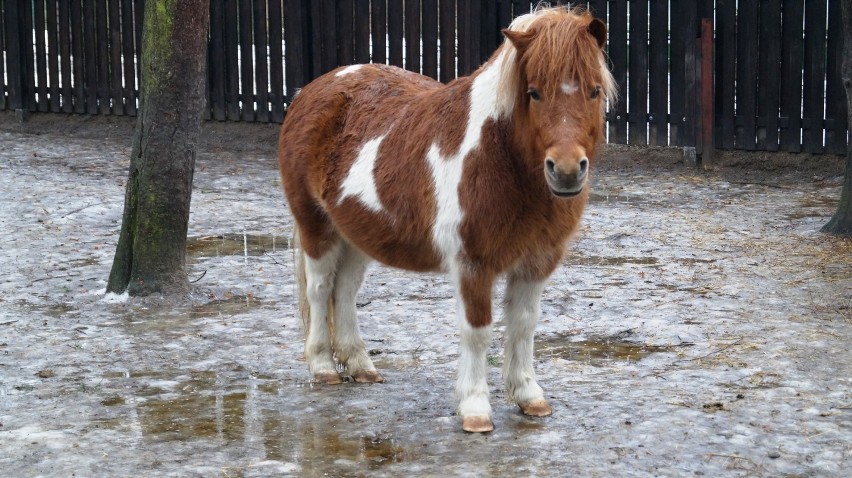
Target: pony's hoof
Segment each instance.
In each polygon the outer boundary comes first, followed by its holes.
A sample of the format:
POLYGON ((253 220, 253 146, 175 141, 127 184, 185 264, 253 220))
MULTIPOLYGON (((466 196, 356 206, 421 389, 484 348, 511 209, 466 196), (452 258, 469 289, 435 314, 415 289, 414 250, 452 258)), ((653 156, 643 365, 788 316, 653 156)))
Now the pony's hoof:
POLYGON ((338 373, 334 372, 318 372, 314 374, 314 381, 321 384, 330 385, 338 384, 342 383, 342 380, 338 373))
POLYGON ((464 431, 474 433, 484 433, 493 431, 494 427, 491 418, 487 416, 475 415, 477 416, 468 416, 464 417, 462 427, 464 431))
POLYGON ((525 415, 541 417, 552 415, 553 410, 546 400, 541 399, 525 403, 519 404, 520 409, 525 415))
POLYGON ((379 372, 375 370, 363 370, 353 373, 352 375, 353 380, 358 383, 381 383, 385 380, 379 372))

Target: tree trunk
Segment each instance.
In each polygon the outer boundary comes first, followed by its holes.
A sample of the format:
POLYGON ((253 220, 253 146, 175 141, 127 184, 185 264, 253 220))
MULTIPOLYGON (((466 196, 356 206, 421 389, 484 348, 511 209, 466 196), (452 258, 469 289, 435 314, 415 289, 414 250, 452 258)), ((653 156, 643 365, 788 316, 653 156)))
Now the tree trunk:
MULTIPOLYGON (((852 150, 847 143, 847 148, 845 178, 837 211, 828 223, 822 228, 822 232, 846 236, 852 236, 852 150)), ((847 124, 852 125, 852 1, 845 0, 841 3, 844 35, 844 43, 842 74, 843 82, 846 95, 847 109, 847 124)))
POLYGON ((209 18, 209 0, 147 0, 145 6, 141 63, 141 101, 132 147, 129 177, 127 182, 122 226, 107 288, 108 292, 121 293, 127 291, 132 295, 146 295, 157 292, 170 295, 185 293, 188 289, 185 265, 186 242, 196 150, 206 98, 207 35, 209 18))

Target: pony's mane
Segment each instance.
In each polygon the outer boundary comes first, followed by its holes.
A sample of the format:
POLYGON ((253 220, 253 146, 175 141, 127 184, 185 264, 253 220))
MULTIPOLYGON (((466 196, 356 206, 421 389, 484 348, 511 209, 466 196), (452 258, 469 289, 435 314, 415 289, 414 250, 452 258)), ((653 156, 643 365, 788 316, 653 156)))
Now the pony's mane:
POLYGON ((516 99, 526 88, 520 67, 538 78, 553 78, 560 82, 570 78, 575 79, 582 91, 590 91, 593 85, 588 84, 590 80, 600 74, 602 92, 609 101, 614 101, 617 96, 616 83, 607 66, 604 54, 587 32, 593 16, 583 8, 560 7, 538 8, 533 12, 518 17, 509 25, 508 30, 523 32, 536 31, 536 38, 529 46, 522 58, 518 58, 518 51, 509 39, 505 39, 492 61, 501 65, 496 93, 499 110, 509 115, 514 107, 516 99))

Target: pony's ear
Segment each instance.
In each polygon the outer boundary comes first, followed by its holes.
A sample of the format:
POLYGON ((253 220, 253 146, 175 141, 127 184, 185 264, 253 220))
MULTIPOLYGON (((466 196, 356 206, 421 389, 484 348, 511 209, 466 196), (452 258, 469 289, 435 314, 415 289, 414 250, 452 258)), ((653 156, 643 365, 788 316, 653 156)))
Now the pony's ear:
POLYGON ((600 48, 603 48, 606 42, 607 32, 607 28, 604 22, 594 17, 588 27, 589 33, 595 38, 600 48))
POLYGON ((518 51, 523 52, 529 45, 533 38, 534 34, 530 32, 524 32, 505 29, 500 30, 506 38, 511 42, 518 51))

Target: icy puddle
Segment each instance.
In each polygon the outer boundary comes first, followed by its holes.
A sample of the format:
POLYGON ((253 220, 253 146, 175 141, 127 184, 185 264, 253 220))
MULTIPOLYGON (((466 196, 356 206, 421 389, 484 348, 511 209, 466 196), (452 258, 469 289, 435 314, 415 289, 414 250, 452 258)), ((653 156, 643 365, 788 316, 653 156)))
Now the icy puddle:
MULTIPOLYGON (((100 403, 113 411, 112 417, 92 421, 93 427, 121 432, 140 431, 143 438, 153 442, 186 443, 215 440, 230 444, 252 441, 260 442, 266 459, 285 463, 295 460, 302 464, 304 470, 310 470, 312 464, 326 466, 328 461, 356 463, 373 470, 386 464, 404 462, 411 453, 388 433, 345 432, 339 427, 324 425, 322 419, 293 411, 304 405, 307 396, 318 393, 346 394, 344 386, 313 390, 310 386, 282 390, 280 381, 262 374, 236 379, 229 374, 212 371, 191 371, 184 373, 178 370, 159 371, 141 370, 108 372, 102 375, 103 380, 125 385, 132 392, 107 397, 100 403)), ((347 420, 345 414, 339 419, 347 420)))
POLYGON ((187 255, 191 258, 227 256, 257 256, 290 248, 290 239, 281 235, 267 234, 236 234, 231 233, 219 235, 197 236, 187 238, 187 255))
POLYGON ((536 358, 540 359, 557 358, 567 360, 579 361, 598 366, 617 361, 636 362, 654 353, 661 352, 669 352, 673 350, 674 346, 654 346, 615 340, 608 338, 595 338, 577 341, 572 340, 571 336, 558 334, 545 337, 537 337, 535 341, 536 358))

